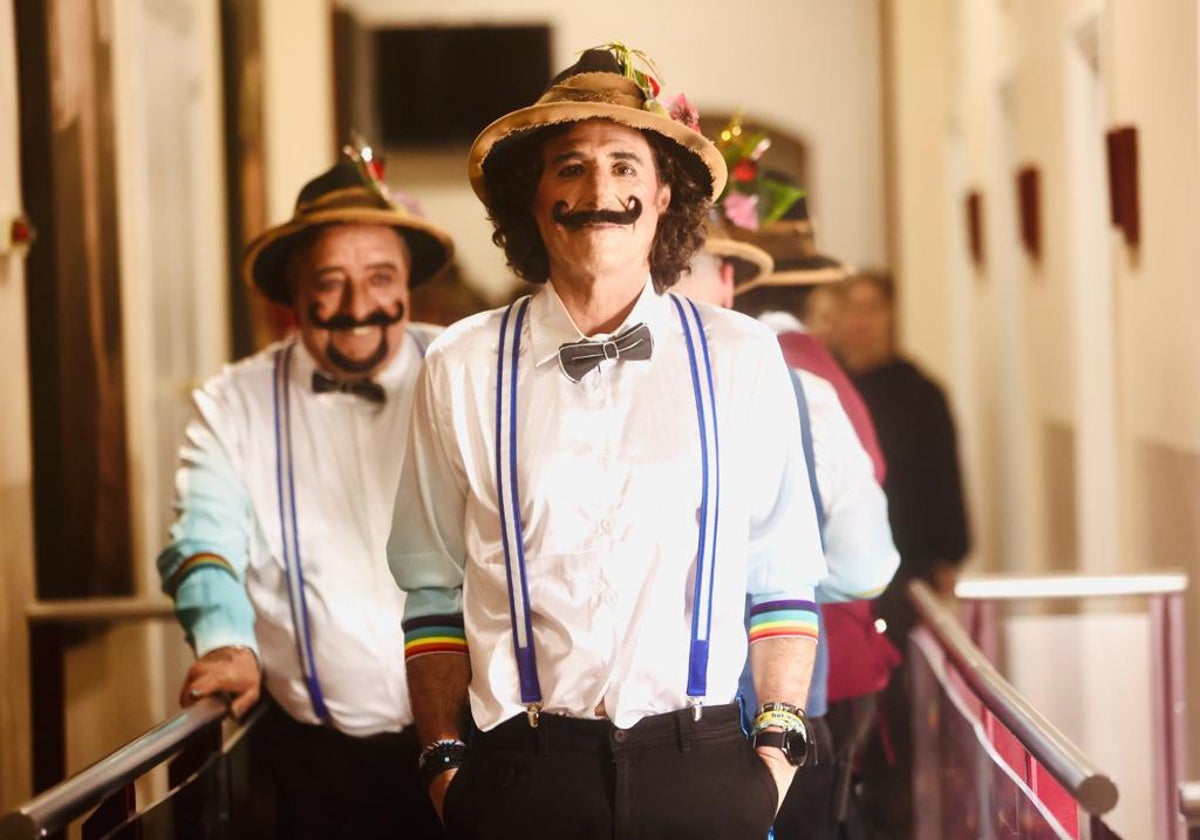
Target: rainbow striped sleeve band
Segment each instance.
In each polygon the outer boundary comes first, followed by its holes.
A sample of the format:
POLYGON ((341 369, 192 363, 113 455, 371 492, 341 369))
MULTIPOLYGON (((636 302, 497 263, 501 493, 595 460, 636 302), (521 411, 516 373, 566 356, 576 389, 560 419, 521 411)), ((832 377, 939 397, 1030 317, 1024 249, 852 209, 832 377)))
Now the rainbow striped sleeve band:
POLYGON ((164 585, 164 591, 173 596, 175 592, 184 579, 195 570, 202 568, 218 568, 238 579, 238 575, 230 564, 223 558, 215 554, 207 553, 199 553, 188 558, 174 571, 164 585))
POLYGON ((801 600, 775 600, 751 606, 749 626, 749 640, 751 644, 767 639, 780 638, 806 638, 816 641, 819 634, 818 626, 817 607, 813 601, 801 600))
POLYGON ((405 660, 433 653, 449 653, 464 654, 468 652, 463 619, 462 614, 421 616, 404 621, 403 626, 405 637, 405 660))

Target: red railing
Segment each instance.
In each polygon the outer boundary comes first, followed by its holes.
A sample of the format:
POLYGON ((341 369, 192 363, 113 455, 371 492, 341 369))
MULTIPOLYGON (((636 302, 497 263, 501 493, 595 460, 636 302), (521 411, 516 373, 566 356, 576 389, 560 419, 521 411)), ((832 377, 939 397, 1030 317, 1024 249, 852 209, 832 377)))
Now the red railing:
POLYGON ((980 576, 962 580, 956 588, 962 619, 972 639, 992 663, 999 664, 1002 612, 1006 603, 1027 606, 1049 602, 1085 602, 1098 599, 1144 600, 1149 624, 1150 704, 1151 740, 1148 747, 1153 778, 1146 781, 1153 793, 1153 836, 1165 840, 1185 840, 1188 830, 1180 814, 1178 792, 1186 774, 1186 690, 1184 598, 1188 583, 1186 575, 1174 571, 1145 574, 1113 575, 980 576))
POLYGON ((1085 755, 1010 686, 971 640, 953 613, 920 581, 910 584, 909 595, 922 621, 910 637, 909 670, 913 715, 914 755, 915 836, 928 840, 988 837, 1085 839, 1116 838, 1101 817, 1117 803, 1117 788, 1110 778, 1095 768, 1085 755))

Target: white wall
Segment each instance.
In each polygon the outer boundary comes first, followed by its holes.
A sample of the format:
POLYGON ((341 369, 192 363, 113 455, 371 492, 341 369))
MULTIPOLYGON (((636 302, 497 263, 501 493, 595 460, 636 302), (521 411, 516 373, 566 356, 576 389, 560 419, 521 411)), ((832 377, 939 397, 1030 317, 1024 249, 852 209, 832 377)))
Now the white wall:
MULTIPOLYGON (((746 108, 750 114, 779 124, 806 140, 812 152, 811 208, 819 226, 819 240, 825 250, 863 266, 885 262, 879 0, 753 0, 733 6, 711 0, 615 0, 605 3, 563 3, 550 0, 511 0, 502 4, 483 0, 351 0, 344 4, 356 11, 366 25, 472 24, 550 24, 555 72, 571 64, 577 52, 615 39, 648 52, 663 73, 668 97, 683 91, 700 110, 746 108)), ((502 257, 489 241, 490 229, 465 180, 465 149, 459 163, 440 165, 432 175, 425 159, 412 162, 392 158, 391 180, 416 194, 434 220, 455 232, 466 269, 486 283, 497 274, 504 274, 502 257)))
POLYGON ((263 59, 263 94, 268 223, 275 224, 291 217, 297 193, 307 181, 333 164, 336 150, 334 137, 331 8, 330 0, 259 0, 263 59))
MULTIPOLYGON (((1188 661, 1200 662, 1200 375, 1200 346, 1195 327, 1200 291, 1195 279, 1195 224, 1200 215, 1200 42, 1196 0, 928 0, 918 3, 894 0, 888 4, 894 155, 898 165, 894 223, 905 347, 948 382, 962 425, 980 562, 1017 571, 1129 571, 1166 567, 1182 568, 1194 575, 1188 602, 1188 661), (1137 127, 1142 245, 1133 251, 1108 224, 1107 182, 1102 147, 1104 129, 1117 125, 1137 127), (1029 162, 1041 170, 1042 258, 1035 262, 1022 251, 1015 223, 1015 168, 1029 162), (987 260, 979 272, 965 263, 964 193, 974 187, 985 193, 987 260), (1088 68, 1089 54, 1097 58, 1098 76, 1088 68)), ((1200 758, 1200 702, 1190 702, 1191 753, 1200 758)), ((1189 697, 1200 693, 1200 667, 1191 667, 1189 697)))

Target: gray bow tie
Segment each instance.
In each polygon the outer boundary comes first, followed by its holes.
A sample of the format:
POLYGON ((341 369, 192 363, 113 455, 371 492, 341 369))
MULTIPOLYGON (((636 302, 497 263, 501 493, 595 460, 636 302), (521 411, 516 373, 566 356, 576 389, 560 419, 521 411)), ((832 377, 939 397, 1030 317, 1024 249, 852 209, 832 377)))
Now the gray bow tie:
POLYGON ((327 375, 320 371, 313 371, 312 386, 314 393, 319 394, 330 392, 339 392, 353 395, 375 403, 383 403, 386 399, 386 393, 383 387, 377 383, 367 380, 341 380, 327 375))
POLYGON ((629 360, 650 360, 653 346, 652 335, 648 327, 643 323, 633 326, 607 341, 595 341, 587 339, 560 345, 558 352, 560 367, 567 378, 574 382, 578 382, 605 359, 624 361, 629 360))

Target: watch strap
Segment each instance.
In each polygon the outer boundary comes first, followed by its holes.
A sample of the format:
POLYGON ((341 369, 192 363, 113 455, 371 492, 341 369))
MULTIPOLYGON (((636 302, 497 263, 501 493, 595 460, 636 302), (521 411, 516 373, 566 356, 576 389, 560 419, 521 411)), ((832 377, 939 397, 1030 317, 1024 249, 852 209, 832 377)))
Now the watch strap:
POLYGON ((428 787, 435 777, 446 771, 460 767, 465 763, 468 747, 463 741, 451 739, 446 739, 433 742, 422 750, 418 759, 418 769, 424 784, 428 787))

